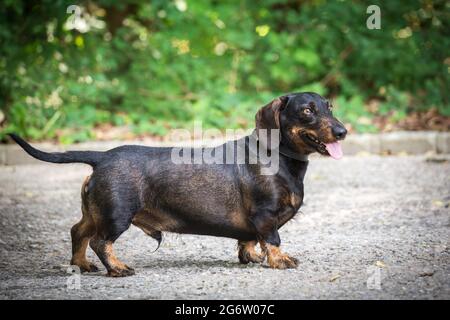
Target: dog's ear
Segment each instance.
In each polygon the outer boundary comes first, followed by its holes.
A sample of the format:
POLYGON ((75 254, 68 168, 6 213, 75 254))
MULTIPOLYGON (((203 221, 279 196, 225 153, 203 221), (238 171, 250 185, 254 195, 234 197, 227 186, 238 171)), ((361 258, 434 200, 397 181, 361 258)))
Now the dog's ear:
POLYGON ((285 106, 288 98, 286 96, 282 96, 272 101, 268 104, 261 108, 257 113, 255 118, 256 124, 256 129, 280 129, 280 121, 279 117, 280 113, 285 106))
POLYGON ((271 130, 280 130, 280 115, 281 111, 287 106, 288 96, 283 96, 274 100, 260 109, 257 113, 255 117, 256 127, 256 132, 260 140, 263 141, 265 137, 265 139, 268 149, 272 149, 270 142, 270 134, 271 130), (261 129, 265 129, 267 134, 267 136, 261 135, 262 131, 260 132, 261 129))

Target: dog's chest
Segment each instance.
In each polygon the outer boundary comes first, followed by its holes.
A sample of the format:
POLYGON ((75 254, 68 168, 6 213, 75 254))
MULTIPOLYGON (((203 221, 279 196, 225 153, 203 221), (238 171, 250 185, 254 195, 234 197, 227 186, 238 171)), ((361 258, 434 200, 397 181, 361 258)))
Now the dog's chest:
POLYGON ((299 209, 301 205, 303 200, 303 196, 302 196, 298 193, 291 192, 290 194, 289 201, 291 206, 296 210, 298 210, 299 209))
POLYGON ((306 162, 298 163, 297 162, 295 166, 287 162, 284 167, 282 166, 278 176, 279 180, 279 185, 278 189, 282 190, 281 205, 285 207, 284 209, 292 208, 294 210, 294 214, 298 211, 301 206, 303 202, 304 190, 304 186, 303 181, 306 171, 308 163, 306 162))
POLYGON ((283 225, 295 216, 295 215, 298 211, 303 201, 303 193, 299 193, 291 192, 285 197, 285 201, 282 201, 278 216, 278 225, 279 227, 283 225))
POLYGON ((292 192, 292 191, 287 194, 281 202, 281 211, 285 211, 291 209, 294 214, 299 210, 303 202, 303 192, 301 189, 300 191, 292 192))
POLYGON ((294 179, 285 179, 279 186, 279 190, 283 190, 281 199, 281 206, 287 206, 292 208, 296 211, 299 209, 303 202, 303 194, 304 196, 303 187, 303 181, 294 179))
POLYGON ((278 187, 283 191, 282 195, 279 199, 278 218, 278 225, 281 226, 294 217, 300 208, 303 202, 304 191, 303 188, 303 181, 295 179, 285 179, 282 184, 278 187))

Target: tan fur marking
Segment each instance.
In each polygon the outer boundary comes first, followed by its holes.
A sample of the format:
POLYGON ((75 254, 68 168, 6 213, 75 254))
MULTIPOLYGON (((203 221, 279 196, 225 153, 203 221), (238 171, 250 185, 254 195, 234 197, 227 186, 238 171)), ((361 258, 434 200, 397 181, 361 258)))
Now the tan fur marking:
POLYGON ((303 152, 311 149, 303 140, 300 135, 303 134, 308 134, 314 136, 316 136, 314 131, 305 130, 304 128, 300 127, 294 127, 289 130, 291 137, 292 142, 296 145, 297 150, 298 150, 303 152))
POLYGON ((257 241, 240 241, 238 242, 239 252, 239 258, 242 264, 243 263, 249 263, 247 262, 259 263, 263 262, 265 258, 265 254, 263 250, 260 254, 256 249, 257 241))
POLYGON ((113 243, 109 241, 105 243, 105 251, 106 257, 108 260, 108 262, 113 269, 128 269, 128 266, 127 266, 123 263, 116 257, 114 252, 113 249, 113 243))
POLYGON ((234 227, 241 229, 247 229, 248 225, 246 217, 239 211, 234 211, 230 213, 229 212, 229 217, 234 227))
POLYGON ((86 177, 82 185, 82 194, 83 192, 86 193, 88 192, 88 186, 87 186, 90 180, 91 175, 90 177, 90 175, 86 177))
POLYGON ((294 193, 291 193, 290 199, 291 205, 295 208, 299 207, 301 202, 301 200, 300 196, 294 193))
POLYGON ((107 269, 108 271, 108 276, 115 277, 120 277, 129 276, 134 274, 134 270, 123 263, 115 256, 113 249, 113 241, 105 241, 95 237, 90 241, 90 245, 107 269))
POLYGON ((78 250, 73 254, 70 264, 78 266, 82 272, 86 271, 90 272, 91 271, 97 271, 97 267, 87 260, 86 256, 86 252, 89 242, 89 238, 83 238, 80 242, 78 250))
POLYGON ((92 263, 87 260, 86 256, 86 252, 90 239, 94 235, 95 231, 95 226, 91 216, 86 205, 85 199, 86 190, 88 182, 89 182, 90 176, 87 176, 84 181, 82 185, 81 192, 81 196, 83 200, 82 205, 82 219, 78 223, 73 226, 71 230, 72 244, 72 252, 71 265, 75 265, 79 267, 82 272, 89 271, 87 272, 98 271, 97 267, 92 263))
POLYGON ((145 232, 148 230, 167 231, 172 232, 176 232, 179 226, 179 222, 172 218, 166 214, 158 212, 158 210, 154 209, 156 210, 148 211, 149 210, 139 212, 136 214, 132 221, 134 225, 140 228, 145 232))
POLYGON ((295 136, 297 136, 302 129, 299 127, 293 127, 292 129, 291 127, 291 131, 290 129, 292 135, 295 136))
POLYGON ((331 130, 332 126, 332 125, 329 119, 322 119, 320 123, 319 136, 321 141, 325 143, 328 143, 336 141, 336 140, 333 135, 331 130))
POLYGON ((284 253, 282 253, 279 247, 265 243, 266 242, 260 241, 261 246, 267 255, 267 259, 268 263, 271 268, 279 269, 296 268, 298 265, 298 260, 284 253))

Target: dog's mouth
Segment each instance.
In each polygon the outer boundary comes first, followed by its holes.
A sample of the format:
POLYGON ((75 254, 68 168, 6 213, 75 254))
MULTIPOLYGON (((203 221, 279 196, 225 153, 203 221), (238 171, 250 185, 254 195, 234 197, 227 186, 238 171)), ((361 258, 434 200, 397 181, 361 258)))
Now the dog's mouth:
POLYGON ((339 141, 334 142, 330 143, 325 143, 321 141, 316 137, 307 133, 302 135, 303 140, 309 145, 315 149, 315 150, 321 154, 326 156, 330 156, 335 159, 340 159, 344 156, 343 155, 342 149, 340 144, 339 141))

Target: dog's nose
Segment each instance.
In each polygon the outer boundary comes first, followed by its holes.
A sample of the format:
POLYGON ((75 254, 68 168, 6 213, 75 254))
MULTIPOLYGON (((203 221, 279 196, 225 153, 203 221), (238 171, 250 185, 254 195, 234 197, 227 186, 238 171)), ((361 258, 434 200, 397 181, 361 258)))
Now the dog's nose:
POLYGON ((342 126, 336 126, 332 128, 332 132, 335 138, 339 140, 340 140, 344 139, 347 133, 347 130, 342 126))

